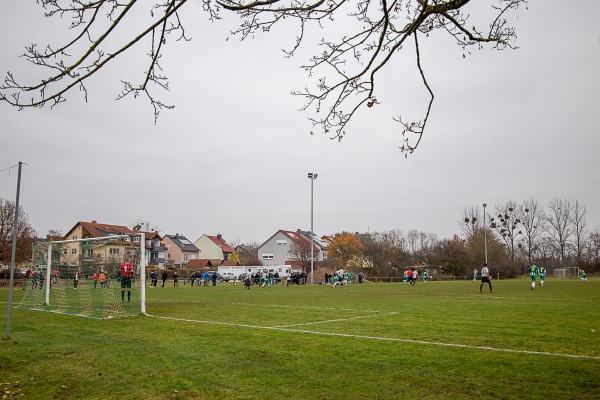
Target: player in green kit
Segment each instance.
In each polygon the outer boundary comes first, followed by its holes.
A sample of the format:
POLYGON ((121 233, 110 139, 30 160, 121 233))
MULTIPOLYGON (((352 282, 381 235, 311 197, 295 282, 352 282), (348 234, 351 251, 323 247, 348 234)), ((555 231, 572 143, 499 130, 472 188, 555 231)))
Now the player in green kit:
POLYGON ((544 282, 545 278, 546 268, 542 266, 538 268, 538 273, 540 277, 540 284, 543 288, 544 285, 544 282))
POLYGON ((529 270, 532 283, 531 284, 531 290, 534 290, 535 288, 537 277, 539 270, 535 262, 534 263, 531 267, 530 265, 529 270))
POLYGON ((587 282, 588 282, 585 271, 584 270, 580 270, 581 278, 582 281, 587 282))
POLYGON ((428 274, 427 271, 423 271, 422 275, 422 279, 423 283, 426 283, 428 278, 428 274))

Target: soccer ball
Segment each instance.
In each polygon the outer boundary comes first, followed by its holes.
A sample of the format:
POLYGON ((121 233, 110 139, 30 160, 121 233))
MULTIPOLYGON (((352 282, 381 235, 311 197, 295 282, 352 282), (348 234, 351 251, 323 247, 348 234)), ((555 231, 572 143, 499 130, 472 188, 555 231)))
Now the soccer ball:
POLYGON ((112 319, 112 316, 109 315, 107 318, 108 319, 112 319))

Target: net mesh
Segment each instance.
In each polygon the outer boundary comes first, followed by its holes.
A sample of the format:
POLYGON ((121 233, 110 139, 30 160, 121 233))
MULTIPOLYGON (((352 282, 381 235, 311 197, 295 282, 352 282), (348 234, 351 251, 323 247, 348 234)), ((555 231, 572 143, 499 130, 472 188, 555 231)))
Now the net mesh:
POLYGON ((120 237, 100 238, 76 241, 38 242, 33 245, 33 261, 30 269, 25 293, 18 308, 68 314, 99 319, 131 316, 140 314, 141 307, 140 284, 140 256, 141 252, 139 240, 135 241, 133 237, 124 236, 120 237), (129 279, 120 279, 120 265, 128 261, 133 267, 133 276, 129 279), (49 256, 51 260, 48 274, 48 260, 49 256))

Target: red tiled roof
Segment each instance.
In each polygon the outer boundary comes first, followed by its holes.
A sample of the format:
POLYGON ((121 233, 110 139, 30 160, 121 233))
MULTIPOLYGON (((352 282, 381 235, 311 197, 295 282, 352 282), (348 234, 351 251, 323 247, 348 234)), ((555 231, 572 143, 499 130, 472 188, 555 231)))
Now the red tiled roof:
POLYGON ((211 240, 221 248, 223 252, 228 253, 232 253, 236 251, 226 243, 221 237, 215 236, 211 236, 207 235, 211 240))
POLYGON ((190 260, 187 264, 187 268, 193 268, 197 269, 204 268, 209 268, 213 266, 210 259, 194 259, 190 260))

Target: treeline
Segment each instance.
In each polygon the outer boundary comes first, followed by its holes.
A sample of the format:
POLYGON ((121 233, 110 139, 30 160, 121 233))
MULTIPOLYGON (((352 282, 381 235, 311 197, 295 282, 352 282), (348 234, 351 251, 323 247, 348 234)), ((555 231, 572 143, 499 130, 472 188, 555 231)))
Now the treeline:
MULTIPOLYGON (((412 230, 405 232, 398 230, 382 232, 351 234, 358 242, 352 247, 346 233, 337 235, 332 250, 352 248, 354 263, 358 268, 368 268, 373 276, 401 276, 407 266, 421 263, 438 267, 442 273, 452 275, 470 275, 474 268, 480 269, 486 257, 492 270, 506 277, 512 277, 525 273, 527 267, 534 261, 550 270, 560 267, 578 267, 592 273, 600 271, 600 232, 598 228, 590 229, 586 220, 587 210, 581 202, 554 198, 545 208, 535 198, 519 203, 511 201, 494 205, 464 207, 459 224, 462 232, 448 239, 439 239, 436 234, 412 230)), ((343 257, 335 256, 330 262, 334 263, 343 257)))

